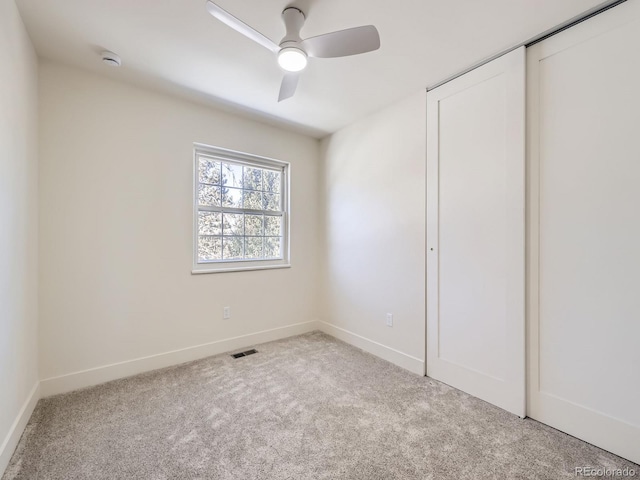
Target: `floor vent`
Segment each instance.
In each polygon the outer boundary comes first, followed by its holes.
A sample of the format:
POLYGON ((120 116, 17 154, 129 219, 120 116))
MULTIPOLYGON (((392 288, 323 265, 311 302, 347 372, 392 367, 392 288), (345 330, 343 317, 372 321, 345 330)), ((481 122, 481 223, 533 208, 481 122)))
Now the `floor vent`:
POLYGON ((253 349, 242 352, 231 355, 234 358, 239 358, 257 353, 257 350, 253 349))

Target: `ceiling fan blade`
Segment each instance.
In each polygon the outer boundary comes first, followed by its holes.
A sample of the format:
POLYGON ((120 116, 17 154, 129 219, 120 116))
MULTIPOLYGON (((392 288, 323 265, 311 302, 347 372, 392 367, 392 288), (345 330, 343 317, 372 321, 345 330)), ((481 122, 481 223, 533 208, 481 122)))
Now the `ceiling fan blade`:
POLYGON ((359 54, 377 50, 380 46, 380 39, 379 34, 375 26, 370 25, 347 29, 309 38, 302 41, 301 46, 310 57, 331 58, 347 56, 359 54))
POLYGON ((278 100, 280 102, 289 98, 293 96, 296 90, 299 78, 299 73, 287 73, 283 78, 280 89, 278 100))
POLYGON ((211 1, 207 1, 206 6, 207 9, 210 14, 228 26, 270 50, 277 53, 280 49, 280 47, 268 38, 234 16, 211 1))

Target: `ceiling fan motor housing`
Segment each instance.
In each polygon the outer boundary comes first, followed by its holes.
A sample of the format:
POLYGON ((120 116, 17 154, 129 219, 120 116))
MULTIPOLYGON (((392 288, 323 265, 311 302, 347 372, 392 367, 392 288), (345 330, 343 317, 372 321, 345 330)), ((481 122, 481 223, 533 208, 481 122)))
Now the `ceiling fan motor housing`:
POLYGON ((284 48, 298 45, 302 40, 300 36, 300 32, 305 22, 305 16, 303 12, 297 8, 293 7, 288 7, 283 11, 282 16, 286 29, 286 33, 279 45, 284 48))
POLYGON ((302 40, 300 36, 300 32, 304 24, 305 18, 304 13, 300 10, 294 7, 289 7, 283 11, 282 16, 286 29, 286 33, 279 45, 281 49, 278 53, 278 63, 286 72, 298 72, 304 69, 307 64, 307 53, 300 46, 302 40))

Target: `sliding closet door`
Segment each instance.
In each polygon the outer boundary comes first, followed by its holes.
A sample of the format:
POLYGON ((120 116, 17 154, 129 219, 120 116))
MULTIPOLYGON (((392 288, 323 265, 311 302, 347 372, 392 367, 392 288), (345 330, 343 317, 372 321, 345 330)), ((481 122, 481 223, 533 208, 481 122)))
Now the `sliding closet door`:
POLYGON ((523 47, 429 92, 427 111, 427 371, 430 376, 521 416, 525 414, 524 266, 525 262, 524 230, 525 84, 525 59, 523 47))
POLYGON ((530 48, 528 54, 529 267, 529 379, 528 414, 533 418, 636 462, 640 462, 640 1, 629 1, 530 48))

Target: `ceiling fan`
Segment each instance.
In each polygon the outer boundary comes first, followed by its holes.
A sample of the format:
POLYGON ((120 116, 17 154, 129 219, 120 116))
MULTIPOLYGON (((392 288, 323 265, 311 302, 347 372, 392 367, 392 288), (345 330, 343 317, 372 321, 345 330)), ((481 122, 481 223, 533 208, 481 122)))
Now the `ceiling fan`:
POLYGON ((365 53, 376 50, 380 47, 380 38, 377 29, 371 25, 351 28, 304 39, 300 38, 300 31, 304 25, 305 15, 300 9, 293 7, 288 7, 281 13, 286 29, 285 37, 277 44, 228 12, 209 0, 206 4, 207 9, 211 15, 235 30, 259 44, 277 54, 278 62, 281 68, 287 72, 282 81, 279 94, 278 103, 293 96, 297 87, 300 72, 307 66, 308 57, 329 58, 341 57, 365 53))

